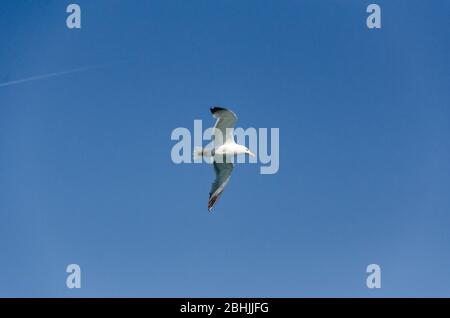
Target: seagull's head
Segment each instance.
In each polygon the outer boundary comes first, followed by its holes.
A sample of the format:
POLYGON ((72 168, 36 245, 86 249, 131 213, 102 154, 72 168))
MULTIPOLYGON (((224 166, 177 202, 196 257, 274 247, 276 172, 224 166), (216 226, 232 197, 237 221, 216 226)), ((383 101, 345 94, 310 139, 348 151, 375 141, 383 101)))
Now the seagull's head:
POLYGON ((245 148, 245 153, 253 157, 255 157, 257 156, 253 153, 247 148, 245 148))

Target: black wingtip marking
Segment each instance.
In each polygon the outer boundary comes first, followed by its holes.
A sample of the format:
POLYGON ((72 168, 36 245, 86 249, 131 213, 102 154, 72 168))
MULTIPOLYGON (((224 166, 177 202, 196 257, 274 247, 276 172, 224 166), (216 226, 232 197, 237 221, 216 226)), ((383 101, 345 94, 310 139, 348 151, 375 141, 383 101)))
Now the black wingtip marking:
POLYGON ((212 114, 217 113, 215 112, 226 110, 224 111, 228 110, 226 108, 218 107, 211 107, 210 110, 212 114))

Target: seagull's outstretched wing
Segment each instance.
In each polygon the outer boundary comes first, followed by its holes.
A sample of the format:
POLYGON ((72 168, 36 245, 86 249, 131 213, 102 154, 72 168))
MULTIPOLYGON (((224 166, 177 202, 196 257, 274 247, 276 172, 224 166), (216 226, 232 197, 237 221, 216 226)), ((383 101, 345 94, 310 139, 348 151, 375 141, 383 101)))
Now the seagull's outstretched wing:
POLYGON ((208 211, 212 212, 211 211, 217 200, 223 192, 224 189, 228 182, 232 172, 233 168, 233 163, 222 163, 214 162, 213 165, 215 173, 216 178, 211 187, 208 204, 208 211))
POLYGON ((234 142, 233 132, 232 129, 236 125, 237 117, 235 113, 227 109, 219 107, 211 107, 210 110, 214 118, 217 118, 214 128, 214 137, 215 147, 218 147, 225 143, 234 142), (222 134, 222 138, 217 138, 215 131, 217 128, 222 134))

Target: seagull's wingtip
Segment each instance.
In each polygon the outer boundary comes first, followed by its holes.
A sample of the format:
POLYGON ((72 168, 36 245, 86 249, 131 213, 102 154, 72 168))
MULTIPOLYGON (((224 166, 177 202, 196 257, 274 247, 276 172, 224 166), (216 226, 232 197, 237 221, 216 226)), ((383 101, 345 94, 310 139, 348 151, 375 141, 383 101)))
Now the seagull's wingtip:
POLYGON ((215 204, 218 197, 219 196, 214 196, 210 195, 210 197, 208 201, 208 211, 211 212, 212 212, 212 210, 215 204))
POLYGON ((210 110, 212 114, 214 114, 219 111, 227 110, 226 108, 214 106, 215 107, 210 107, 210 110))

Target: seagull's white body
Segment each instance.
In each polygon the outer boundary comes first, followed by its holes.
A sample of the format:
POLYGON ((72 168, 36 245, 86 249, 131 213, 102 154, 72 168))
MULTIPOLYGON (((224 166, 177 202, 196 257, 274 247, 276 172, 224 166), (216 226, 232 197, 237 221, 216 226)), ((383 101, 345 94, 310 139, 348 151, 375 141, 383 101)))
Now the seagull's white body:
POLYGON ((215 148, 214 155, 215 159, 220 159, 220 157, 227 156, 232 156, 241 154, 245 154, 249 152, 249 150, 245 147, 236 143, 234 141, 232 142, 223 144, 217 148, 215 148))
POLYGON ((220 107, 214 107, 209 110, 217 120, 214 127, 214 147, 213 151, 201 150, 197 155, 213 157, 213 165, 215 173, 215 179, 211 187, 208 204, 208 210, 211 211, 218 198, 219 198, 229 180, 233 168, 233 164, 230 158, 236 155, 245 154, 254 155, 249 149, 242 145, 235 143, 233 131, 237 120, 237 117, 234 112, 220 107))

